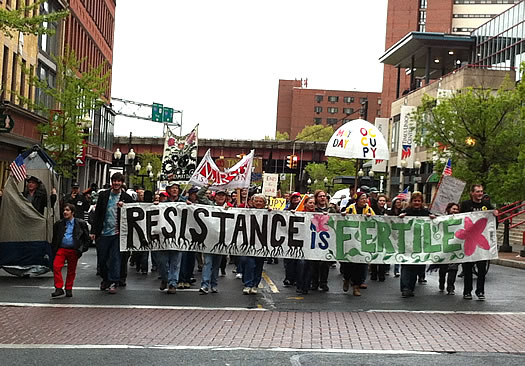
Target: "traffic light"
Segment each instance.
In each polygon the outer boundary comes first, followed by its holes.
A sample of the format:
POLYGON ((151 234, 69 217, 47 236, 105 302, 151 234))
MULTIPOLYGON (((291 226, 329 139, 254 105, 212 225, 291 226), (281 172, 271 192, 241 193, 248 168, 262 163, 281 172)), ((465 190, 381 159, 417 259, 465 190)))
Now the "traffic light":
POLYGON ((290 155, 288 156, 287 157, 287 168, 288 166, 291 170, 292 169, 297 167, 298 159, 297 155, 290 155))
POLYGON ((152 106, 152 121, 158 122, 162 122, 163 120, 163 112, 164 108, 162 104, 157 103, 153 103, 152 106))

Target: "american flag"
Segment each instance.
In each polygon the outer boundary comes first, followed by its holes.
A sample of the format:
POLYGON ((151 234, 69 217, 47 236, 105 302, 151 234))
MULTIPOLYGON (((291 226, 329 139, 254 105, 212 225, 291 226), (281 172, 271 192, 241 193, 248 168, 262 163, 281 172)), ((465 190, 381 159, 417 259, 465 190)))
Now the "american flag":
POLYGON ((19 182, 25 179, 26 177, 26 168, 23 157, 19 154, 15 160, 10 164, 11 173, 17 182, 19 182))
POLYGON ((403 201, 404 200, 408 200, 409 191, 408 193, 408 191, 409 187, 407 187, 402 191, 404 192, 399 193, 397 196, 397 198, 403 201))
POLYGON ((452 176, 452 170, 451 163, 451 159, 449 158, 446 165, 445 166, 443 171, 443 175, 446 176, 452 176))

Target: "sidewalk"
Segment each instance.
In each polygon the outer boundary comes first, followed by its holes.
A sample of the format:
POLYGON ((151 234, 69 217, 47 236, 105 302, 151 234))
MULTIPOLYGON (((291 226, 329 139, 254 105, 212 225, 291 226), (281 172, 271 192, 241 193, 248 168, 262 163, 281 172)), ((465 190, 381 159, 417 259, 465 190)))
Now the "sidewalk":
POLYGON ((521 257, 519 251, 523 248, 513 248, 518 252, 513 252, 507 253, 503 252, 499 252, 499 258, 491 261, 492 264, 502 265, 503 266, 517 268, 521 269, 525 269, 525 257, 521 257))
POLYGON ((242 347, 257 349, 273 349, 277 348, 338 350, 345 349, 369 351, 378 350, 393 351, 475 352, 525 353, 525 339, 522 334, 525 327, 525 313, 473 313, 384 311, 370 312, 299 312, 232 310, 126 309, 90 308, 57 308, 45 307, 0 307, 0 345, 12 345, 16 344, 57 346, 64 345, 77 345, 108 346, 129 345, 143 347, 173 346, 190 348, 209 347, 225 348, 242 347))

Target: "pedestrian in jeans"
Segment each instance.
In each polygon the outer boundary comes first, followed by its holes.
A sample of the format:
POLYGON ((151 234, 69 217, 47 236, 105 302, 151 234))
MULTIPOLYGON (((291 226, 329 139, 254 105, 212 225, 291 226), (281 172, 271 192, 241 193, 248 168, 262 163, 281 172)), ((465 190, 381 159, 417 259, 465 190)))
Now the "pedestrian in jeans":
POLYGON ((87 251, 91 240, 87 224, 84 220, 74 217, 75 211, 75 205, 66 202, 63 211, 63 219, 55 223, 53 229, 52 249, 54 256, 53 266, 55 291, 50 295, 55 298, 64 295, 64 283, 62 274, 62 270, 67 260, 67 273, 65 287, 65 293, 66 297, 72 297, 72 290, 76 273, 77 263, 83 252, 87 251))
MULTIPOLYGON (((448 264, 439 264, 439 291, 444 293, 445 289, 445 282, 446 286, 447 295, 455 295, 455 282, 458 270, 459 264, 455 263, 448 264)), ((447 205, 446 210, 447 215, 451 215, 459 213, 459 204, 451 202, 447 205)))
MULTIPOLYGON (((386 211, 386 215, 389 216, 398 216, 402 213, 403 207, 403 201, 399 197, 395 197, 392 201, 391 204, 391 208, 387 210, 386 211)), ((394 264, 394 275, 396 278, 400 276, 400 264, 394 264)))
MULTIPOLYGON (((181 265, 182 252, 175 250, 163 250, 157 252, 157 259, 159 275, 161 282, 159 288, 161 292, 167 289, 167 294, 175 294, 178 284, 181 265)), ((167 197, 163 202, 167 203, 170 202, 186 202, 186 199, 180 195, 180 187, 176 182, 172 181, 167 184, 166 189, 167 197)), ((154 204, 159 204, 159 201, 154 201, 154 204)))
MULTIPOLYGON (((300 294, 307 294, 310 287, 311 281, 311 271, 313 260, 299 259, 295 261, 297 261, 295 278, 296 282, 296 292, 300 294)), ((315 212, 316 210, 315 197, 311 196, 306 198, 304 204, 304 212, 315 212)))
POLYGON ((101 290, 107 290, 111 294, 116 294, 118 285, 120 280, 121 266, 121 259, 119 233, 120 209, 124 203, 133 203, 132 197, 122 190, 122 186, 124 182, 124 175, 118 172, 111 175, 111 188, 101 192, 98 197, 97 204, 95 211, 93 225, 91 229, 91 238, 95 240, 98 250, 100 269, 100 273, 102 280, 100 287, 101 290))
MULTIPOLYGON (((478 269, 477 277, 476 289, 475 293, 479 300, 485 300, 485 287, 484 289, 488 260, 483 260, 481 261, 462 263, 464 278, 464 283, 463 298, 467 300, 471 300, 473 287, 472 278, 472 271, 474 264, 478 269)), ((484 194, 484 190, 482 184, 476 184, 471 187, 470 193, 471 199, 461 203, 460 208, 460 213, 491 210, 492 206, 490 200, 483 200, 484 194)), ((499 213, 498 210, 494 210, 493 213, 496 217, 499 213)))
MULTIPOLYGON (((425 271, 426 265, 422 264, 403 264, 401 267, 401 277, 400 286, 403 298, 414 296, 415 286, 418 276, 425 271)), ((430 213, 428 209, 423 206, 423 196, 421 192, 417 191, 412 193, 409 203, 409 205, 398 217, 413 216, 426 216, 434 219, 436 216, 430 213)))

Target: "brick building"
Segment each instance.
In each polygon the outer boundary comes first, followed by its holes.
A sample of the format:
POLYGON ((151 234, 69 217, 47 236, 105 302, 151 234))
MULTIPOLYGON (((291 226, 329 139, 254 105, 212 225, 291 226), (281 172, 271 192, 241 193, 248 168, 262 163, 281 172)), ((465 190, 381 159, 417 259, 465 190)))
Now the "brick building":
MULTIPOLYGON (((0 109, 15 121, 13 129, 8 133, 0 133, 0 188, 4 185, 8 175, 8 166, 20 152, 35 144, 41 144, 41 137, 37 129, 37 124, 46 122, 47 118, 21 104, 17 97, 17 92, 32 100, 44 104, 53 109, 59 109, 54 100, 36 88, 29 86, 28 77, 22 71, 22 65, 42 80, 46 80, 51 87, 55 85, 57 72, 56 57, 63 56, 66 46, 75 51, 78 58, 87 58, 80 71, 84 71, 88 65, 95 67, 106 61, 105 71, 110 71, 113 58, 113 37, 116 0, 50 0, 41 4, 38 10, 42 14, 67 9, 71 12, 67 18, 57 22, 49 22, 43 25, 54 30, 56 34, 38 36, 18 34, 14 33, 12 39, 0 33, 1 90, 0 109)), ((87 131, 89 135, 84 166, 79 167, 78 178, 83 187, 103 175, 111 163, 114 115, 109 107, 110 85, 101 97, 109 102, 91 115, 92 125, 87 131)), ((23 4, 28 5, 34 4, 35 0, 0 0, 0 6, 8 10, 19 9, 23 4)))
MULTIPOLYGON (((460 35, 468 35, 475 29, 521 0, 388 0, 385 50, 390 48, 409 33, 414 31, 423 32, 433 32, 460 35)), ((385 117, 389 117, 392 102, 405 92, 416 89, 424 84, 424 78, 416 78, 410 86, 410 71, 385 64, 384 69, 381 114, 385 117), (398 76, 400 80, 400 87, 398 91, 396 87, 398 76)), ((456 62, 454 55, 450 55, 450 60, 444 60, 440 62, 456 62)))
POLYGON ((366 112, 366 119, 373 122, 375 118, 380 116, 381 98, 380 93, 368 92, 313 89, 303 88, 301 80, 279 80, 276 131, 283 133, 287 132, 292 140, 305 126, 314 125, 321 125, 338 127, 343 123, 359 118, 364 118, 366 112))

